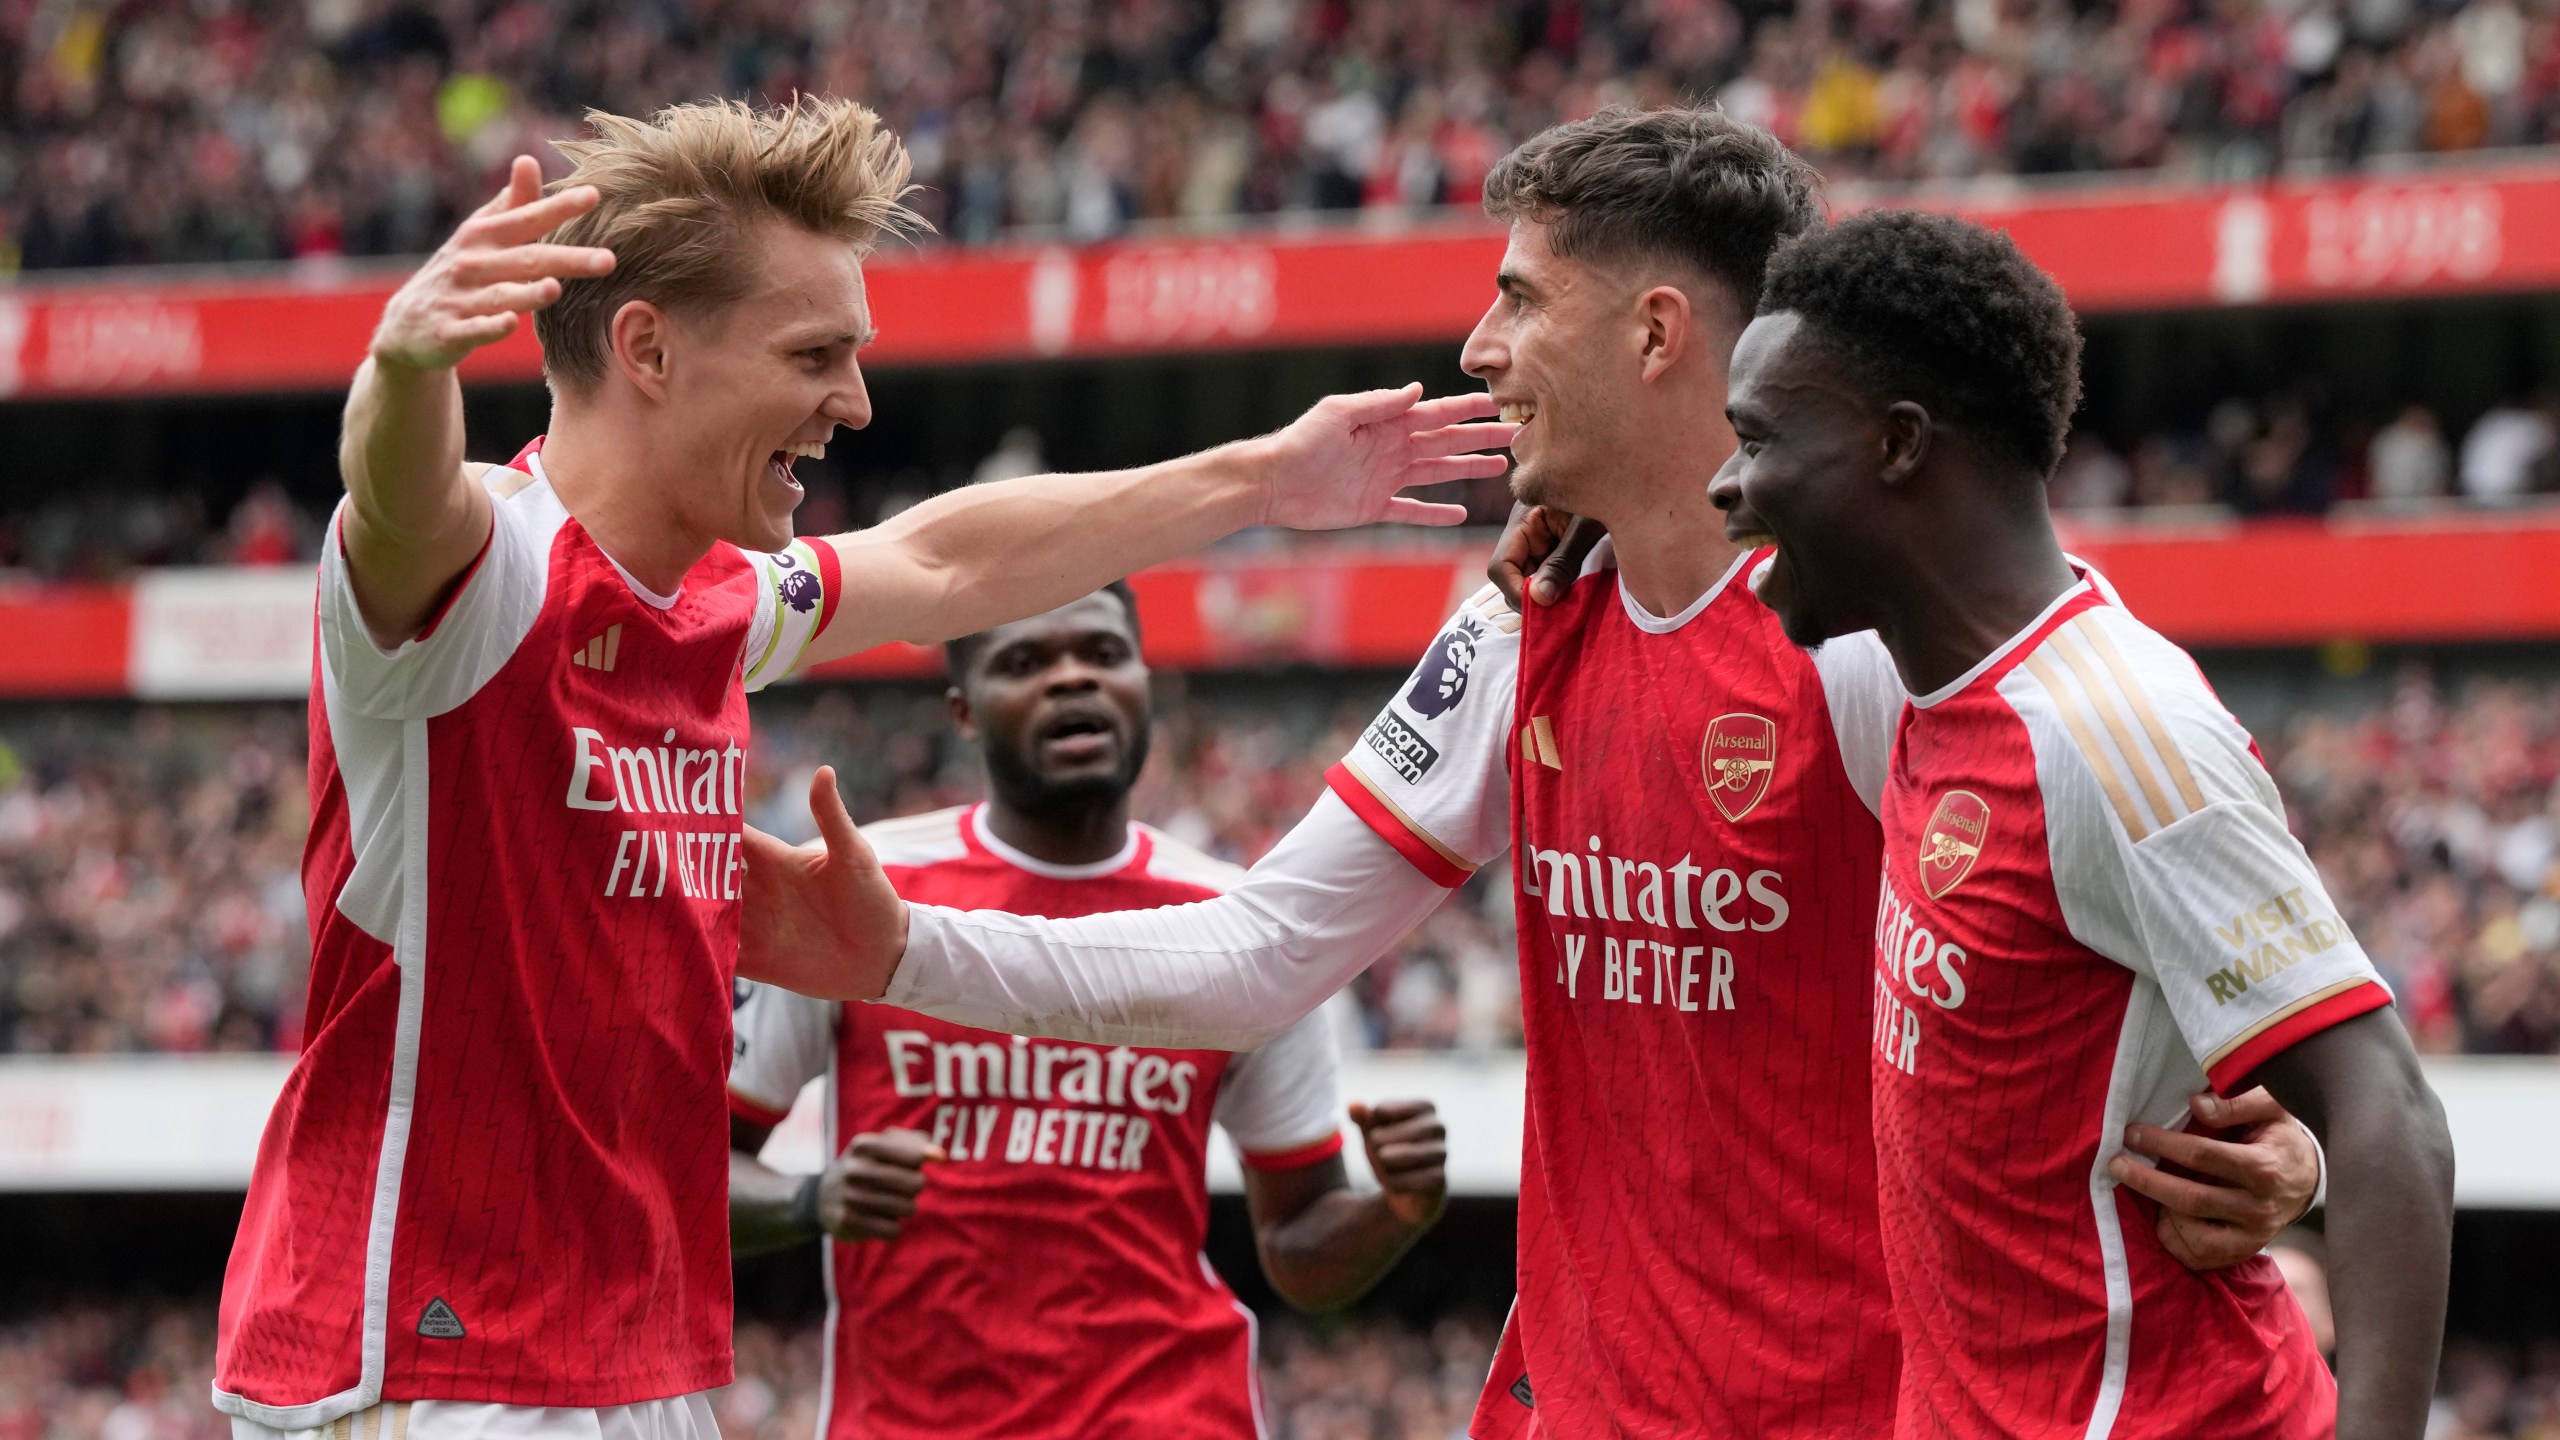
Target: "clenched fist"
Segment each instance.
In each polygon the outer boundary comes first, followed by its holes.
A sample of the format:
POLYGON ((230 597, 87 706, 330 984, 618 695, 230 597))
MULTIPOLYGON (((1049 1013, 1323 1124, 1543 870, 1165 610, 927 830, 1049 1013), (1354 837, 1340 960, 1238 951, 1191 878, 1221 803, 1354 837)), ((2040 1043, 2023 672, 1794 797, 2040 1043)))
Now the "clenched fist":
POLYGON ((819 1227, 838 1241, 895 1240, 901 1233, 904 1220, 916 1213, 917 1199, 926 1185, 925 1164, 946 1159, 944 1151, 918 1132, 904 1128, 858 1134, 820 1176, 816 1216, 819 1227))
POLYGON ((1385 1194, 1389 1208, 1404 1224, 1420 1226, 1436 1222, 1446 1205, 1446 1133, 1431 1101, 1416 1099, 1350 1104, 1347 1112, 1360 1129, 1370 1167, 1385 1194))

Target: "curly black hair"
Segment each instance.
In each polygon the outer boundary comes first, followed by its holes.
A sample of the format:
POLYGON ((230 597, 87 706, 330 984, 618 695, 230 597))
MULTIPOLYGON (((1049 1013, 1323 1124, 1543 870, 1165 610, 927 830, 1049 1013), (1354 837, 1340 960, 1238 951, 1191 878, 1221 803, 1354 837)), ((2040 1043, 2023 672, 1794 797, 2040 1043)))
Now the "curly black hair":
MULTIPOLYGON (((954 687, 963 686, 970 665, 994 633, 994 628, 957 637, 944 643, 947 682, 954 687)), ((1121 603, 1127 616, 1132 639, 1140 639, 1140 621, 1133 591, 1125 579, 1112 581, 1095 593, 1111 595, 1121 603)))
POLYGON ((1759 293, 1768 259, 1779 242, 1822 223, 1818 173, 1766 131, 1730 117, 1712 105, 1640 111, 1618 106, 1538 133, 1504 156, 1484 182, 1484 210, 1497 220, 1526 219, 1553 227, 1549 242, 1557 256, 1610 262, 1640 255, 1685 263, 1727 286, 1743 309, 1759 293))
POLYGON ((1792 312, 1887 398, 1917 400, 1936 418, 1971 431, 1992 452, 2048 477, 2058 463, 2080 396, 2081 339, 2073 313, 2055 283, 2021 254, 2006 234, 1948 216, 1900 211, 1870 211, 1794 240, 1772 258, 1758 308, 1761 315, 1792 312))

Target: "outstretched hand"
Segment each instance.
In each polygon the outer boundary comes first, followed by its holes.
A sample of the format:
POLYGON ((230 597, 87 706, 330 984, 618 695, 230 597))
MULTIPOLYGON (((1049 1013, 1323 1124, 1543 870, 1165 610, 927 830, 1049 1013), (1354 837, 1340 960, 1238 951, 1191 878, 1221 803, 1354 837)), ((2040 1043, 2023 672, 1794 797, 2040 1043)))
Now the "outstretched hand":
POLYGON ((1546 506, 1514 505, 1486 574, 1514 610, 1524 609, 1524 593, 1541 605, 1550 605, 1562 598, 1591 552, 1607 532, 1600 522, 1546 506))
POLYGON ((518 156, 506 187, 467 219, 390 298, 371 344, 375 360, 419 370, 450 369, 471 351, 506 337, 520 326, 524 316, 559 299, 564 280, 606 275, 616 261, 610 249, 541 243, 541 237, 598 204, 598 190, 584 184, 544 197, 539 166, 531 156, 518 156))
POLYGON ((810 804, 821 838, 795 847, 748 825, 742 844, 746 873, 737 973, 818 998, 849 1001, 872 1000, 884 993, 905 950, 908 913, 840 800, 832 767, 820 767, 810 786, 810 804))
POLYGON ((1386 520, 1428 525, 1456 525, 1467 518, 1463 506, 1422 501, 1400 493, 1410 488, 1503 474, 1509 465, 1505 455, 1481 452, 1508 446, 1518 426, 1479 422, 1499 409, 1490 395, 1481 391, 1423 401, 1419 383, 1395 389, 1326 397, 1288 426, 1258 442, 1267 448, 1261 523, 1299 529, 1345 528, 1386 520))

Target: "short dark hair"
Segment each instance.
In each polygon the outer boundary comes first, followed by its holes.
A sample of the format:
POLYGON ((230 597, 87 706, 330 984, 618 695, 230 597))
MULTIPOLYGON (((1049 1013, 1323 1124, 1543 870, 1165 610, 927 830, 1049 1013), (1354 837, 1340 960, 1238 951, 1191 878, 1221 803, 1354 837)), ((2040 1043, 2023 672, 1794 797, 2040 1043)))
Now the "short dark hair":
MULTIPOLYGON (((985 647, 994 632, 994 628, 954 638, 945 643, 947 679, 954 688, 963 684, 967 672, 977 653, 985 647)), ((1132 590, 1125 580, 1114 580, 1093 593, 1111 595, 1120 601, 1126 613, 1132 640, 1141 640, 1139 613, 1132 590)))
POLYGON ((1770 254, 1783 240, 1821 225, 1818 172, 1768 133, 1709 106, 1638 111, 1619 106, 1540 132, 1509 152, 1484 182, 1484 210, 1502 221, 1525 219, 1550 227, 1549 245, 1561 257, 1595 262, 1650 256, 1689 264, 1730 289, 1745 312, 1759 293, 1770 254))
POLYGON ((1903 211, 1871 211, 1788 243, 1773 258, 1758 308, 1761 315, 1792 312, 1887 398, 1916 400, 1938 418, 1973 432, 1995 453, 2048 476, 2058 463, 2079 397, 2081 339, 2073 313, 2058 286, 2022 254, 2006 234, 1952 217, 1903 211))

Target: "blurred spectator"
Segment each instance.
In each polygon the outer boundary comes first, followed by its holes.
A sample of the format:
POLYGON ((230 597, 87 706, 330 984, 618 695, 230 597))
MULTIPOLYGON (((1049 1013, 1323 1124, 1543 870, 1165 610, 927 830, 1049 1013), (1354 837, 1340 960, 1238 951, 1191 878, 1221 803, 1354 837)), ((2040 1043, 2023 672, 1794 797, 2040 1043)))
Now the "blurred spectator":
POLYGON ((283 564, 309 556, 303 532, 308 526, 278 482, 270 479, 257 482, 234 510, 228 522, 227 560, 234 565, 256 566, 283 564))
POLYGON ((2318 442, 2306 407, 2299 399, 2276 401, 2262 420, 2242 402, 2229 402, 2217 415, 2213 433, 2226 470, 2225 503, 2240 515, 2316 515, 2326 511, 2335 493, 2335 468, 2318 442))
POLYGON ((2547 474, 2557 437, 2549 409, 2517 402, 2491 409, 2477 420, 2463 441, 2460 463, 2460 484, 2465 498, 2488 504, 2510 503, 2547 486, 2547 474))
MULTIPOLYGON (((997 448, 979 462, 971 477, 972 483, 991 483, 1041 474, 1047 470, 1040 435, 1029 426, 1017 426, 1006 430, 997 448)), ((804 524, 802 533, 826 533, 810 531, 804 524)))
POLYGON ((2368 450, 2368 480, 2370 497, 2382 505, 2405 509, 2437 499, 2447 494, 2451 468, 2450 456, 2434 412, 2421 404, 2406 407, 2394 421, 2375 433, 2368 450))
POLYGON ((2084 512, 2116 510, 2128 503, 2132 494, 2133 475, 2129 466, 2099 436, 2075 433, 2051 483, 2051 503, 2055 509, 2084 512))
POLYGON ((1364 0, 1158 0, 1110 6, 1001 1, 833 0, 808 6, 365 3, 210 5, 141 0, 120 5, 24 4, 1 9, 0 262, 28 269, 419 253, 487 193, 509 155, 570 134, 588 104, 628 114, 703 95, 850 94, 877 106, 912 145, 924 209, 944 239, 976 244, 1020 228, 1096 239, 1148 220, 1473 203, 1491 160, 1526 134, 1606 105, 1709 96, 1798 145, 1836 180, 1916 181, 2090 170, 2151 170, 2214 180, 2359 164, 2374 156, 2551 142, 2560 135, 2560 34, 2544 0, 2428 0, 2039 5, 1930 0, 1839 7, 1704 0, 1481 0, 1460 6, 1364 0))
POLYGON ((230 1424, 208 1402, 213 1374, 214 1308, 211 1303, 185 1304, 142 1299, 81 1299, 62 1300, 40 1311, 0 1317, 0 1436, 10 1440, 230 1440, 230 1424))

